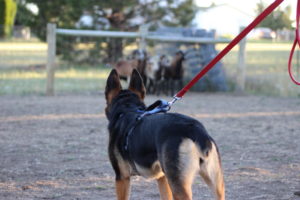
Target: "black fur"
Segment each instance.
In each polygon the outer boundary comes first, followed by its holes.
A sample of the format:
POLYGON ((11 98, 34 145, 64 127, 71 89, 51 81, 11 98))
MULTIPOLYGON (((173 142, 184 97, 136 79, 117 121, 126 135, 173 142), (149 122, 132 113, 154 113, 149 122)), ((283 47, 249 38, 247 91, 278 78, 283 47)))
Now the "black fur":
POLYGON ((117 161, 114 154, 114 149, 116 146, 118 150, 123 158, 131 164, 133 169, 135 169, 133 161, 137 164, 146 168, 150 168, 155 161, 159 160, 163 171, 164 171, 168 164, 168 169, 172 169, 169 173, 171 177, 176 178, 176 175, 179 169, 178 163, 178 152, 180 143, 183 139, 188 138, 197 143, 204 154, 211 149, 213 140, 207 133, 202 124, 198 121, 190 117, 175 113, 161 113, 143 117, 140 121, 137 121, 140 111, 145 109, 144 103, 139 99, 137 95, 129 90, 122 90, 113 100, 107 111, 107 117, 109 121, 108 127, 110 134, 109 149, 109 153, 112 164, 116 173, 116 178, 120 179, 120 172, 117 165, 117 161), (129 136, 129 141, 128 150, 125 149, 125 146, 129 131, 133 131, 129 136))
POLYGON ((158 182, 160 193, 162 199, 171 199, 171 194, 176 199, 191 199, 192 195, 191 190, 193 176, 198 172, 210 187, 218 200, 225 200, 225 190, 223 176, 220 159, 217 147, 200 122, 190 117, 175 113, 161 113, 140 117, 146 107, 143 102, 145 95, 145 88, 141 77, 137 70, 133 70, 131 79, 128 90, 122 90, 118 74, 116 70, 112 70, 108 78, 105 93, 107 104, 105 111, 109 122, 108 128, 110 133, 108 146, 110 160, 116 175, 116 191, 118 199, 128 199, 130 188, 130 176, 135 175, 141 175, 145 177, 156 179, 158 182))

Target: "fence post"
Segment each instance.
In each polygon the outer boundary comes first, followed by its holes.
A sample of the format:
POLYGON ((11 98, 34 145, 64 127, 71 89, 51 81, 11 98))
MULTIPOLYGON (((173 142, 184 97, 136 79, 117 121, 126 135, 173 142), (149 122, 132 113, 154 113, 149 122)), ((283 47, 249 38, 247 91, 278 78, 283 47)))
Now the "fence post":
POLYGON ((55 64, 56 46, 56 24, 47 23, 47 42, 48 46, 47 55, 47 63, 46 67, 47 73, 46 92, 46 95, 49 96, 53 96, 54 94, 54 82, 55 64))
POLYGON ((149 25, 145 24, 147 25, 141 25, 139 28, 140 38, 139 45, 139 49, 143 50, 146 49, 147 44, 146 43, 146 37, 148 33, 148 31, 149 25))
MULTIPOLYGON (((237 92, 244 92, 245 87, 246 73, 245 53, 246 45, 246 37, 245 37, 240 41, 239 46, 238 57, 238 61, 236 79, 237 82, 235 83, 237 84, 235 90, 237 92)), ((240 30, 241 31, 245 28, 243 27, 241 27, 240 30)))

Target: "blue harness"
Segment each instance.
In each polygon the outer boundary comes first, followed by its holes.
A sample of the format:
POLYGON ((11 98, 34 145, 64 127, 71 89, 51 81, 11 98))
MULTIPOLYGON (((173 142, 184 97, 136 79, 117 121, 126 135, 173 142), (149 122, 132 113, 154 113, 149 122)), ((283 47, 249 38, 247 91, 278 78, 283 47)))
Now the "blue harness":
POLYGON ((171 106, 171 103, 164 100, 158 100, 149 106, 144 110, 137 110, 138 113, 142 113, 136 118, 136 121, 129 131, 128 132, 126 136, 126 142, 124 147, 126 151, 128 151, 129 143, 130 136, 131 136, 134 130, 137 125, 141 120, 142 118, 146 116, 151 115, 158 113, 165 113, 170 110, 171 106))

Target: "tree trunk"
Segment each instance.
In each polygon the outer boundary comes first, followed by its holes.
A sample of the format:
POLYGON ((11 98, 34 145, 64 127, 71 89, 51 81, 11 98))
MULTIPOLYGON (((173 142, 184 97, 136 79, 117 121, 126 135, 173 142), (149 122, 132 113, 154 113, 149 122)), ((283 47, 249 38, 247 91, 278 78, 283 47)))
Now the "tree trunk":
POLYGON ((108 47, 107 51, 108 55, 108 61, 113 63, 117 61, 122 58, 123 54, 123 43, 122 39, 118 38, 110 38, 108 43, 108 47))

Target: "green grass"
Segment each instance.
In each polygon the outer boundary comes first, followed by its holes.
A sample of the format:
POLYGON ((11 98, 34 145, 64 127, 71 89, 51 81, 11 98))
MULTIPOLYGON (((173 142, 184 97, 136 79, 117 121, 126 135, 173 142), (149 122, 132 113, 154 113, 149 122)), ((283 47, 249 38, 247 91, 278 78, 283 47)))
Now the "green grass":
MULTIPOLYGON (((46 88, 46 73, 45 66, 47 58, 47 44, 36 40, 29 41, 9 40, 9 41, 0 41, 0 95, 26 95, 33 94, 44 95, 46 88)), ((109 69, 103 66, 98 67, 92 66, 70 66, 61 63, 56 70, 55 77, 55 93, 75 93, 103 91, 105 82, 109 72, 109 69)))
MULTIPOLYGON (((254 42, 248 42, 246 46, 246 93, 257 94, 276 96, 300 96, 300 87, 295 85, 291 80, 288 74, 287 65, 292 44, 285 42, 281 43, 267 42, 260 43, 254 42)), ((229 78, 229 82, 234 83, 237 76, 239 76, 236 71, 237 67, 238 52, 238 48, 236 46, 229 54, 224 57, 222 61, 224 65, 227 74, 229 78)), ((294 66, 293 67, 294 71, 294 75, 300 80, 300 69, 299 64, 297 64, 297 52, 296 52, 293 59, 294 66)), ((221 45, 217 45, 217 50, 222 50, 225 45, 223 44, 221 45)), ((300 59, 298 62, 300 63, 300 59)))
POLYGON ((0 68, 4 68, 19 67, 21 68, 25 66, 45 65, 47 57, 47 47, 46 43, 44 43, 36 41, 28 41, 24 42, 20 41, 1 41, 0 44, 0 68))
MULTIPOLYGON (((0 95, 24 95, 33 94, 44 95, 46 86, 46 73, 45 69, 46 57, 46 44, 38 41, 30 41, 26 42, 22 41, 0 41, 0 95)), ((275 43, 268 41, 262 41, 256 42, 249 41, 246 47, 246 72, 247 76, 246 81, 246 92, 252 94, 286 96, 300 96, 300 87, 293 84, 290 79, 287 72, 287 63, 291 46, 291 42, 275 43)), ((56 93, 75 93, 103 91, 105 82, 110 69, 103 66, 98 67, 92 66, 68 66, 61 63, 56 70, 55 87, 56 93)), ((228 77, 228 81, 233 88, 234 86, 236 77, 240 74, 236 74, 238 49, 236 46, 229 54, 224 57, 222 61, 228 77)), ((300 70, 296 63, 296 54, 294 60, 295 74, 300 81, 300 70)), ((224 48, 226 44, 220 44, 216 46, 219 51, 224 48)))
MULTIPOLYGON (((56 93, 73 93, 90 92, 103 91, 105 86, 106 78, 108 75, 110 69, 102 67, 90 67, 80 68, 65 68, 57 69, 55 75, 55 89, 56 93)), ((0 95, 20 95, 37 94, 41 95, 45 94, 46 84, 46 74, 45 70, 34 70, 12 69, 2 69, 0 75, 0 95)))

